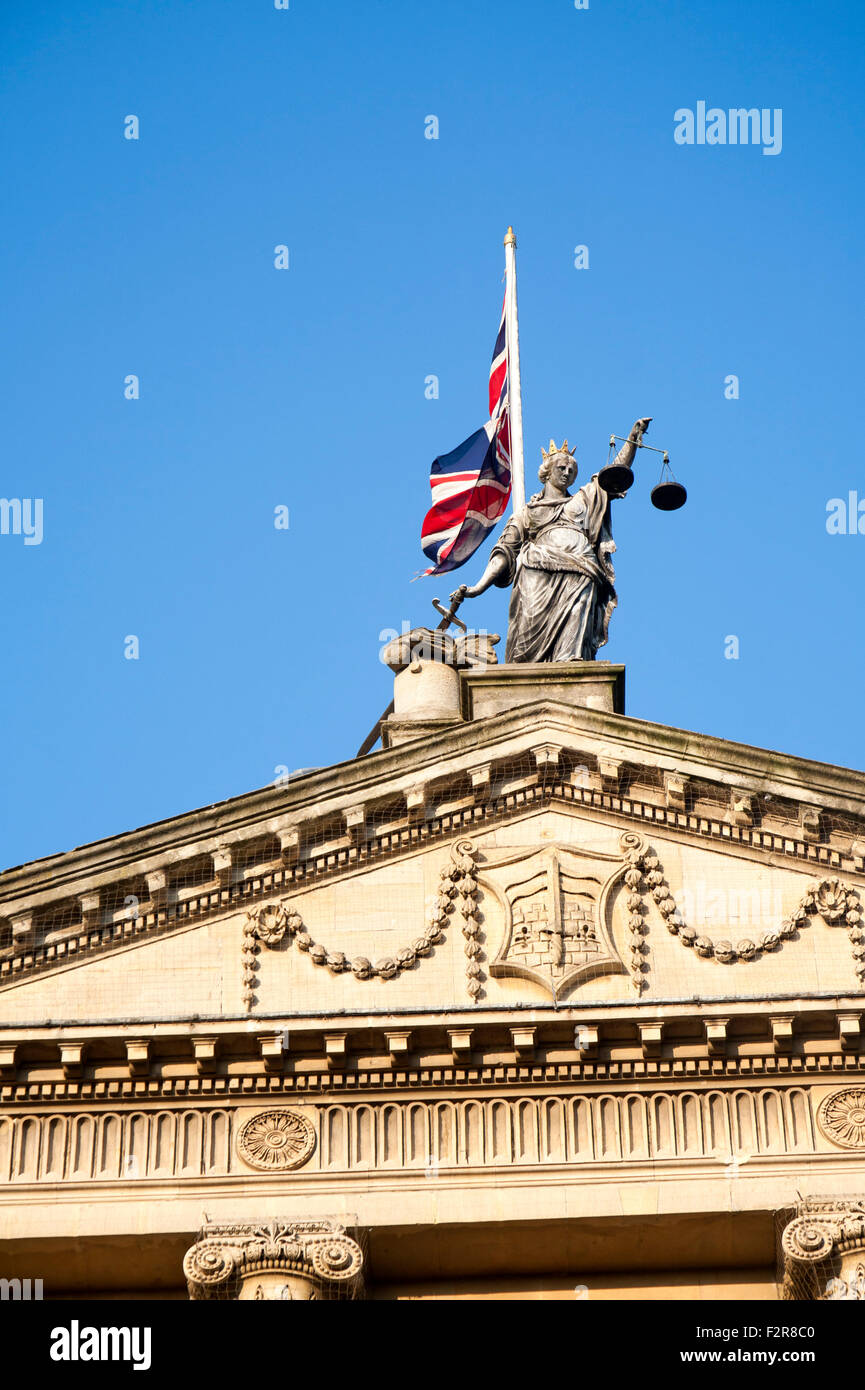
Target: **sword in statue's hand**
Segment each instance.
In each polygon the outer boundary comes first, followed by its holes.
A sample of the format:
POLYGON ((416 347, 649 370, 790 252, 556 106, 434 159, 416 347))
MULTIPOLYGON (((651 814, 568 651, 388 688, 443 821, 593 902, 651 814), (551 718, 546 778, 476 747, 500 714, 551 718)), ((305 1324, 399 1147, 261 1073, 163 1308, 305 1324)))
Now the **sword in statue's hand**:
POLYGON ((432 602, 433 606, 442 616, 442 620, 438 625, 437 631, 445 631, 452 622, 463 632, 467 632, 466 624, 455 615, 466 594, 466 586, 462 586, 451 595, 451 606, 449 610, 445 609, 438 599, 434 598, 432 602))

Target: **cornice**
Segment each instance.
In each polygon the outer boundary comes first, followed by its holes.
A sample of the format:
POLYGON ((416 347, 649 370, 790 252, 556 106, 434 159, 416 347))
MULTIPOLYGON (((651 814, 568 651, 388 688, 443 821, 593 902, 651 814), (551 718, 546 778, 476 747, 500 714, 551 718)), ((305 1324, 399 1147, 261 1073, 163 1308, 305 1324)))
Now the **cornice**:
MULTIPOLYGON (((604 788, 603 762, 593 776, 599 787, 575 784, 561 763, 584 756, 584 751, 537 743, 537 733, 533 736, 538 765, 535 772, 499 795, 491 794, 479 805, 471 794, 438 815, 426 808, 420 820, 407 801, 405 814, 379 833, 363 838, 348 830, 340 843, 314 848, 295 840, 296 863, 274 862, 248 874, 241 882, 214 882, 173 902, 163 900, 169 865, 150 876, 163 884, 159 900, 144 905, 132 920, 118 919, 71 929, 62 939, 38 942, 30 917, 23 917, 28 929, 0 959, 0 988, 12 986, 46 969, 67 968, 108 950, 121 949, 248 907, 278 893, 299 893, 321 882, 452 841, 456 836, 482 832, 487 826, 555 806, 603 814, 616 826, 630 829, 637 821, 647 833, 648 827, 778 864, 804 869, 835 869, 862 878, 861 843, 849 837, 846 849, 805 839, 792 832, 732 823, 727 819, 680 808, 683 803, 667 792, 667 805, 604 788), (552 748, 556 771, 550 776, 547 763, 552 748)), ((52 896, 60 903, 69 900, 57 889, 52 896)), ((25 901, 18 898, 16 906, 23 912, 25 901)))
POLYGON ((865 1071, 862 1011, 838 1001, 819 1009, 789 1002, 760 1011, 738 1007, 665 1011, 643 1007, 636 1018, 621 1004, 616 1015, 589 1008, 553 1018, 513 1010, 503 1016, 488 1010, 479 1018, 436 1017, 348 1019, 283 1020, 280 1027, 261 1019, 246 1027, 203 1021, 189 1028, 178 1024, 148 1033, 130 1027, 6 1029, 0 1039, 0 1101, 3 1105, 224 1097, 406 1091, 497 1086, 583 1086, 599 1083, 762 1081, 766 1077, 797 1080, 865 1071))
POLYGON ((667 1082, 674 1089, 683 1083, 705 1083, 712 1087, 726 1083, 761 1085, 766 1080, 800 1085, 843 1075, 845 1079, 865 1077, 865 1057, 823 1054, 806 1057, 731 1058, 723 1060, 703 1058, 650 1062, 592 1063, 562 1063, 536 1067, 508 1065, 475 1068, 439 1067, 396 1072, 385 1069, 376 1072, 318 1073, 278 1076, 257 1073, 248 1076, 167 1078, 89 1082, 44 1082, 0 1085, 0 1107, 121 1103, 141 1104, 165 1100, 204 1102, 254 1100, 273 1095, 291 1096, 298 1102, 305 1097, 409 1093, 436 1094, 451 1090, 535 1088, 572 1094, 574 1086, 592 1089, 624 1084, 635 1089, 667 1082))
POLYGON ((518 738, 527 748, 541 737, 541 728, 613 742, 653 768, 672 766, 724 783, 744 777, 775 794, 815 805, 829 805, 865 820, 865 774, 855 771, 689 731, 544 698, 478 721, 469 721, 380 752, 338 763, 275 787, 271 786, 7 870, 0 875, 0 906, 34 891, 48 879, 54 889, 99 875, 120 877, 155 856, 173 863, 204 839, 223 841, 234 836, 260 835, 287 825, 333 813, 372 794, 382 799, 404 790, 407 781, 447 779, 470 756, 481 760, 497 745, 518 738))

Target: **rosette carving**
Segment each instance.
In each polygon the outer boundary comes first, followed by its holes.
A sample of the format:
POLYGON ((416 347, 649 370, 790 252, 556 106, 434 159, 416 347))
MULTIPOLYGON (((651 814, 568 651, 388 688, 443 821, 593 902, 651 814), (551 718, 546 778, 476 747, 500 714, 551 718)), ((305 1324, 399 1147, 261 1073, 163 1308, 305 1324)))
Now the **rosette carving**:
POLYGON ((315 1149, 316 1141, 315 1129, 305 1115, 289 1110, 271 1110, 253 1116, 241 1126, 236 1143, 238 1154, 247 1164, 260 1170, 269 1172, 282 1171, 299 1167, 307 1161, 315 1149))
POLYGON ((242 999, 247 1010, 251 1009, 256 997, 254 992, 258 981, 258 956, 262 944, 272 948, 282 941, 286 934, 291 935, 299 930, 302 924, 299 914, 284 902, 276 904, 257 905, 249 910, 244 923, 242 945, 243 986, 242 999))
POLYGON ((858 908, 858 901, 854 894, 843 885, 838 878, 824 880, 810 890, 805 900, 809 907, 814 910, 828 923, 834 923, 846 918, 849 910, 858 908))
POLYGON ((833 1143, 842 1148, 851 1149, 865 1149, 865 1089, 856 1087, 842 1090, 830 1095, 821 1103, 817 1115, 818 1125, 825 1136, 833 1143))

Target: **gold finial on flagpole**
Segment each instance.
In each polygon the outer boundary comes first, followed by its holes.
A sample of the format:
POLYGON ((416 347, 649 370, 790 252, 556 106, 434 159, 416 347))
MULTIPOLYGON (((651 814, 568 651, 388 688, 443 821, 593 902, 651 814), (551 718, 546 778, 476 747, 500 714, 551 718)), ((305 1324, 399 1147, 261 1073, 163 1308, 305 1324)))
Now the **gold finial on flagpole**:
POLYGON ((509 225, 503 243, 506 246, 511 245, 516 246, 516 238, 514 232, 513 227, 509 225))

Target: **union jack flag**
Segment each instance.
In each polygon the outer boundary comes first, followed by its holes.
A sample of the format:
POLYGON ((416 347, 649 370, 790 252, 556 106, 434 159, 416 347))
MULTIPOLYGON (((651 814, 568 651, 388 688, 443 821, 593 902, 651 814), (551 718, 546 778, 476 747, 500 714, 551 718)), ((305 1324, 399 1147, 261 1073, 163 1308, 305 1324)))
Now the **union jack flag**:
POLYGON ((453 451, 436 458, 432 464, 430 478, 432 505, 423 522, 421 535, 423 551, 432 563, 423 575, 439 575, 460 567, 472 556, 504 513, 511 492, 511 474, 506 292, 489 375, 489 421, 453 451))

